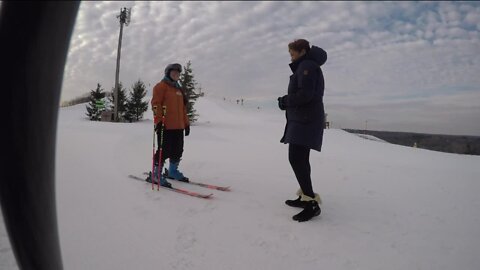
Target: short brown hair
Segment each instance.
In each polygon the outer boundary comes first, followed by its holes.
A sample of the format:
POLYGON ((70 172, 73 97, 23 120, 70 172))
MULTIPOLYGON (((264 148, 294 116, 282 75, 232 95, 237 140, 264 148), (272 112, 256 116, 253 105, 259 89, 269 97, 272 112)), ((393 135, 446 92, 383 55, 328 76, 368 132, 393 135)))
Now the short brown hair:
POLYGON ((304 49, 305 49, 305 52, 308 52, 310 49, 309 41, 308 41, 304 39, 298 39, 288 44, 288 48, 295 51, 300 52, 304 49))

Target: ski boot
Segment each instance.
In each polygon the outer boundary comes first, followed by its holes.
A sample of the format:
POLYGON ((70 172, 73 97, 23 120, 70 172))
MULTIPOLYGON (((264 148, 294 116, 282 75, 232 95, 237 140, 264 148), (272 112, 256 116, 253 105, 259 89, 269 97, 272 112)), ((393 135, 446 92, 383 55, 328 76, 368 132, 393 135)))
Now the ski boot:
POLYGON ((189 182, 189 179, 182 174, 178 169, 179 163, 179 161, 172 161, 170 160, 169 164, 169 168, 165 173, 168 178, 183 182, 189 182))
MULTIPOLYGON (((172 186, 166 179, 164 175, 161 175, 160 180, 160 185, 164 187, 171 188, 172 186)), ((153 181, 156 185, 158 181, 158 165, 156 165, 154 166, 153 181)), ((147 178, 146 179, 147 182, 152 183, 152 174, 150 171, 149 174, 147 178)))

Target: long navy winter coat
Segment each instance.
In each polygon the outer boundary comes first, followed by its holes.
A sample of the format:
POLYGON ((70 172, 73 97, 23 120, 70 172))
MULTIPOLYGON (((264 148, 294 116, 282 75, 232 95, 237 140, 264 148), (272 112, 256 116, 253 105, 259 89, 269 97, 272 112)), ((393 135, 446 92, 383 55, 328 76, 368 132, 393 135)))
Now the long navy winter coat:
POLYGON ((324 80, 322 71, 320 67, 327 61, 327 53, 322 49, 313 45, 308 53, 290 64, 290 67, 293 73, 290 77, 288 89, 288 94, 280 99, 286 109, 286 117, 287 121, 284 134, 281 140, 282 143, 298 144, 318 151, 321 151, 325 121, 325 115, 323 102, 324 88, 324 80))

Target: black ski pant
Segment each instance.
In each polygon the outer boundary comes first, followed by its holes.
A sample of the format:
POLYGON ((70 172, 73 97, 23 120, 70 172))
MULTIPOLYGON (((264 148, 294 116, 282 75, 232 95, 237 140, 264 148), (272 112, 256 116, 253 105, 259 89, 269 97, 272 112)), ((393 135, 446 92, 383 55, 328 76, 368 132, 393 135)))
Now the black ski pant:
POLYGON ((289 144, 289 160, 298 182, 303 193, 304 194, 313 198, 315 197, 313 190, 311 179, 311 169, 309 161, 310 150, 311 149, 300 145, 293 144, 289 144))
MULTIPOLYGON (((169 158, 171 162, 179 162, 183 154, 184 144, 184 129, 179 129, 175 130, 163 130, 162 160, 162 164, 164 164, 165 160, 169 158)), ((161 129, 157 129, 157 143, 158 147, 154 158, 155 164, 158 164, 159 158, 159 153, 161 142, 162 135, 161 134, 161 129)))

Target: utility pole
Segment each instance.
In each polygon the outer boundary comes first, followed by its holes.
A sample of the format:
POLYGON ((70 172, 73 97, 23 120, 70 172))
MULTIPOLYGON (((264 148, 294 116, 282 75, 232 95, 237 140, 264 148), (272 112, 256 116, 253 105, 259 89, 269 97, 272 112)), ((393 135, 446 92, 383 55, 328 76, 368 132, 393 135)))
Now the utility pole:
POLYGON ((131 8, 128 9, 124 7, 124 8, 120 10, 120 14, 116 17, 121 19, 120 20, 120 29, 118 46, 117 53, 116 74, 115 79, 114 100, 114 121, 117 122, 118 120, 118 98, 119 76, 120 66, 121 48, 123 29, 123 27, 124 23, 127 27, 129 25, 130 21, 131 8))

